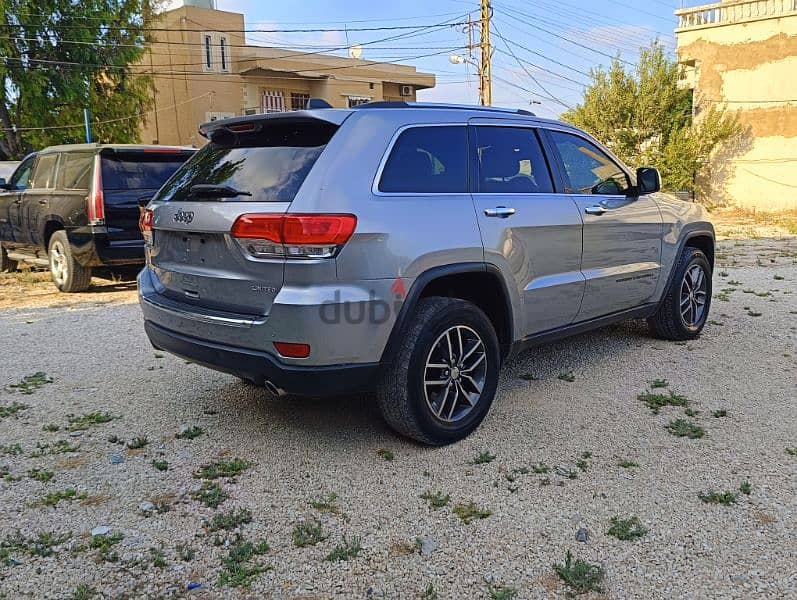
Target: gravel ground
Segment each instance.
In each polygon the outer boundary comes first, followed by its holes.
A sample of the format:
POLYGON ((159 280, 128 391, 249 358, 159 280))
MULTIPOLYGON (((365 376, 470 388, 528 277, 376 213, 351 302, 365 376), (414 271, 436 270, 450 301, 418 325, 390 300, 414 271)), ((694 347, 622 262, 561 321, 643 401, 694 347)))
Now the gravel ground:
POLYGON ((563 562, 567 553, 604 569, 603 590, 584 597, 643 598, 781 598, 797 596, 796 504, 797 454, 797 327, 797 238, 723 241, 715 282, 712 322, 698 341, 678 345, 652 339, 641 324, 631 323, 576 337, 520 356, 505 368, 496 403, 482 427, 466 441, 443 449, 427 449, 398 438, 385 428, 369 396, 324 400, 271 397, 230 377, 153 352, 144 335, 138 306, 115 303, 0 310, 0 387, 42 370, 52 380, 28 394, 0 392, 0 406, 28 405, 0 420, 0 565, 0 597, 136 597, 170 596, 280 598, 557 598, 569 593, 551 565, 563 562), (238 476, 213 480, 227 496, 214 510, 193 497, 203 484, 194 474, 204 465, 238 458, 249 465, 238 476), (656 379, 668 379, 669 389, 688 398, 688 406, 666 406, 656 415, 636 398, 656 379), (648 533, 625 542, 606 534, 614 517, 638 517, 648 533), (251 522, 213 532, 212 518, 241 508, 251 512, 251 522), (673 436, 665 426, 682 417, 706 429, 700 440, 673 436), (82 433, 68 431, 69 418, 97 411, 115 416, 111 422, 88 424, 82 433), (299 548, 294 539, 296 525, 320 523, 322 541, 299 548), (326 560, 337 545, 360 541, 360 554, 342 562, 326 560), (491 515, 465 524, 454 509, 471 501, 491 515), (735 505, 704 503, 698 496, 711 490, 736 493, 735 505), (451 496, 448 504, 436 509, 420 496, 429 490, 451 496), (43 507, 46 495, 73 489, 77 495, 43 507), (194 439, 175 438, 183 426, 199 426, 204 432, 194 439), (489 451, 494 460, 472 465, 478 454, 489 451), (147 437, 143 449, 127 448, 136 437, 147 437), (155 469, 153 460, 167 461, 167 471, 155 469), (96 527, 109 527, 105 536, 91 536, 96 527), (50 531, 53 541, 35 539, 50 531), (572 370, 573 382, 559 377, 572 370), (738 490, 749 481, 749 495, 738 490), (248 579, 249 587, 231 585, 248 579))

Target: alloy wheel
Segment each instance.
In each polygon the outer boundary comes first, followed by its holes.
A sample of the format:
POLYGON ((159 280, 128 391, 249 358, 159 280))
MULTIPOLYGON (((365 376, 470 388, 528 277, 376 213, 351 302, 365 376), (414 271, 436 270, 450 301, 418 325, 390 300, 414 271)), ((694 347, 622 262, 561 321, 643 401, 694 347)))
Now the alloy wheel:
POLYGON ((685 325, 691 328, 697 327, 702 323, 705 314, 707 297, 707 289, 708 283, 705 271, 701 265, 695 264, 687 269, 682 282, 680 298, 680 306, 681 316, 685 325))
POLYGON ((60 242, 54 242, 50 249, 50 267, 53 278, 58 285, 63 285, 67 279, 68 273, 67 261, 63 246, 60 242))
POLYGON ((487 356, 484 343, 477 332, 466 326, 453 326, 440 335, 432 346, 427 358, 424 371, 424 393, 427 404, 435 418, 446 423, 455 423, 467 417, 480 400, 487 376, 487 356))

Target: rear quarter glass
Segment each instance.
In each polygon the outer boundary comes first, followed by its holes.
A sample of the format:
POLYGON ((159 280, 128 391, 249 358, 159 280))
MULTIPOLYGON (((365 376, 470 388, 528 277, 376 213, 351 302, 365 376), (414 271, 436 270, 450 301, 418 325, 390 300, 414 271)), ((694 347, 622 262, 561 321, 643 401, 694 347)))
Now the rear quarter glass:
POLYGON ((192 201, 213 199, 192 194, 191 188, 196 185, 224 186, 247 193, 225 201, 250 202, 291 202, 338 127, 326 121, 315 121, 263 124, 252 132, 235 133, 227 131, 215 131, 210 143, 202 149, 177 172, 161 190, 156 199, 160 201, 192 201))

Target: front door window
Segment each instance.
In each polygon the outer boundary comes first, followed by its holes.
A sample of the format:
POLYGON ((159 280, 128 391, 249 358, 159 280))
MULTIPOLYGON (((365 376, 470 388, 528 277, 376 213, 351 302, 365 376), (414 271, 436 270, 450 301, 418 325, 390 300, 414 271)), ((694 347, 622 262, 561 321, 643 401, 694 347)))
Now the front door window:
POLYGON ((626 174, 617 164, 602 151, 593 144, 578 136, 558 131, 549 131, 550 137, 560 156, 566 175, 565 192, 574 194, 615 195, 625 195, 630 187, 630 183, 626 174))

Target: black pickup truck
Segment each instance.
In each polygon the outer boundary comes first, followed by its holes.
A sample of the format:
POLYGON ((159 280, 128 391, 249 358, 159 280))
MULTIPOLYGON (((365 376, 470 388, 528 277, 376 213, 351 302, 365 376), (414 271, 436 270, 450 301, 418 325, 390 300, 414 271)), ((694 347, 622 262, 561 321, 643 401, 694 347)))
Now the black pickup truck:
POLYGON ((55 286, 63 292, 80 292, 89 287, 93 269, 113 269, 144 264, 143 238, 138 226, 139 206, 146 204, 159 188, 194 152, 192 148, 135 145, 80 144, 50 147, 25 157, 8 181, 0 180, 0 272, 16 271, 18 261, 49 266, 55 286))

